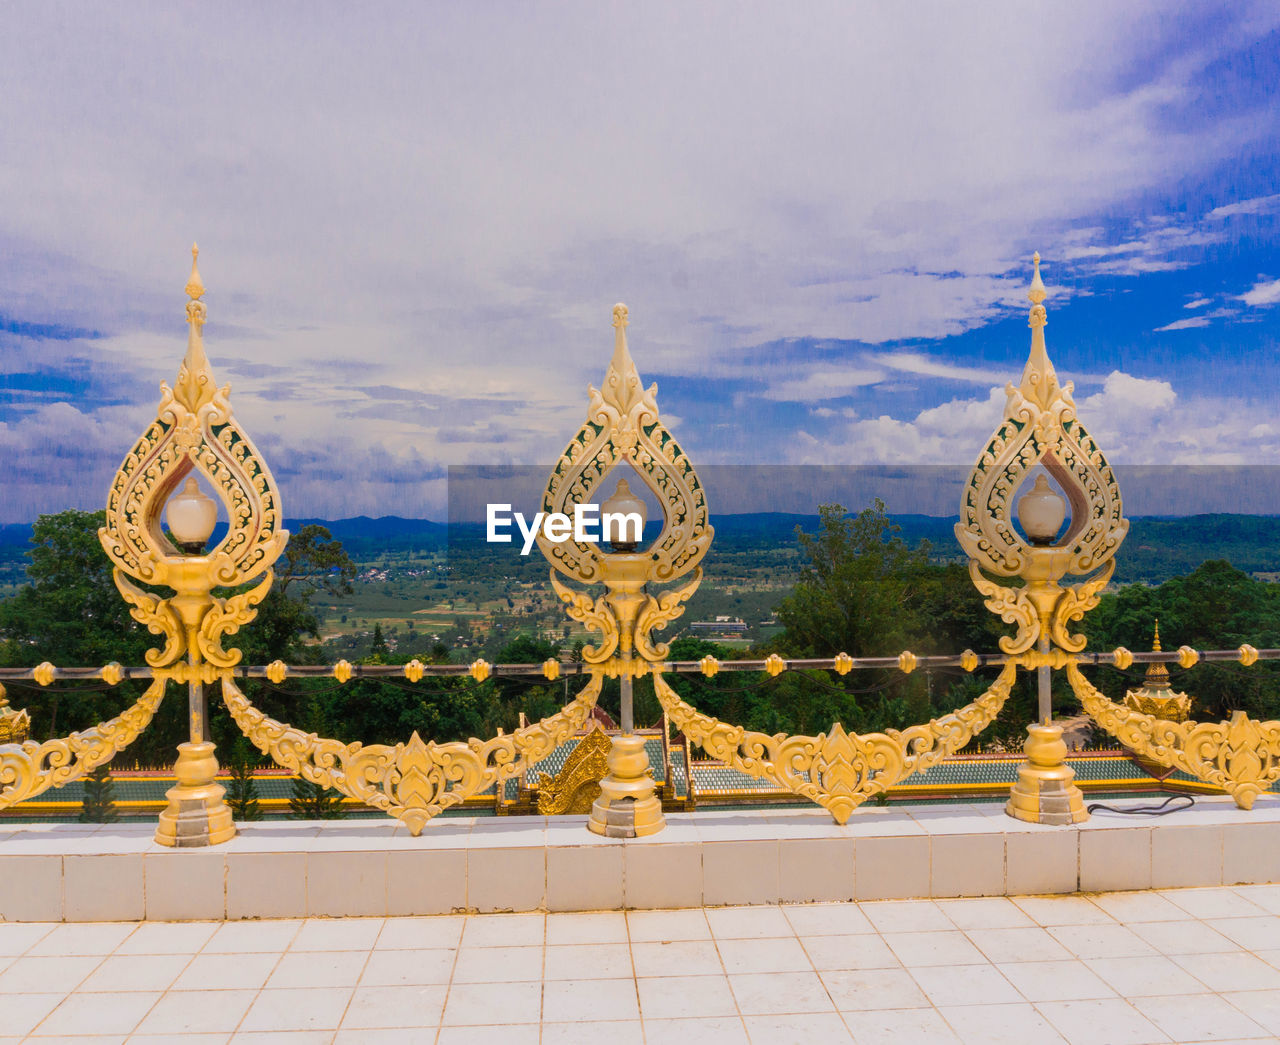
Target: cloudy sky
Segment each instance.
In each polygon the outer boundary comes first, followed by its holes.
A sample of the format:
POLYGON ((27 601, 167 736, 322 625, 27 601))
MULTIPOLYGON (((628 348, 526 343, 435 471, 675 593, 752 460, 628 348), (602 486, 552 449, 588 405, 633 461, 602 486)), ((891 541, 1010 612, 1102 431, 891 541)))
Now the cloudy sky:
POLYGON ((101 506, 118 461, 154 414, 159 380, 172 380, 186 343, 183 306, 191 240, 200 241, 211 361, 281 485, 288 516, 444 516, 449 465, 551 462, 584 417, 586 383, 599 382, 612 348, 611 305, 630 304, 632 354, 694 462, 713 464, 969 463, 1000 416, 1003 383, 1016 378, 1027 348, 1025 289, 1033 250, 1044 256, 1050 352, 1063 379, 1074 379, 1081 415, 1117 463, 1280 462, 1280 399, 1275 380, 1280 332, 1280 6, 1273 4, 938 4, 930 7, 808 2, 804 4, 4 4, 0 21, 0 522, 27 522, 40 512, 101 506))

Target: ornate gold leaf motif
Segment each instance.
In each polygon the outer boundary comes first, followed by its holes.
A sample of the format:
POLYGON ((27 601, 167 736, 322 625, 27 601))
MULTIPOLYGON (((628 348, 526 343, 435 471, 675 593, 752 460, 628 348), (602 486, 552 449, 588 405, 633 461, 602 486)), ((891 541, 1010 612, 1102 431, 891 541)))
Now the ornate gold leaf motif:
POLYGON ((540 761, 582 728, 598 698, 604 676, 596 674, 576 699, 553 716, 484 742, 477 739, 448 743, 423 742, 415 731, 409 742, 393 745, 365 745, 318 737, 273 719, 256 709, 228 674, 222 678, 223 700, 236 724, 251 742, 278 764, 317 785, 332 788, 404 822, 415 837, 431 817, 518 773, 526 763, 540 761))
POLYGON ((22 801, 80 778, 109 761, 121 750, 134 740, 151 721, 164 696, 167 679, 158 676, 151 684, 139 700, 117 717, 87 730, 44 742, 28 741, 21 744, 0 745, 0 809, 8 808, 22 801))
POLYGON ((1228 722, 1171 721, 1116 704, 1091 685, 1073 662, 1066 667, 1068 678, 1085 711, 1106 730, 1139 755, 1161 765, 1177 768, 1229 793, 1241 808, 1250 809, 1256 798, 1280 778, 1280 722, 1252 720, 1238 710, 1228 722))
POLYGON ((605 583, 605 556, 597 545, 570 540, 556 544, 538 533, 538 545, 553 568, 551 582, 570 616, 601 635, 600 645, 584 647, 583 658, 589 664, 605 664, 619 654, 625 659, 634 651, 645 660, 660 661, 668 655, 668 645, 652 641, 651 634, 683 614, 683 605, 701 583, 701 571, 696 569, 713 539, 704 492, 691 462, 661 421, 656 401, 656 384, 645 390, 627 345, 628 310, 621 303, 614 308, 615 347, 601 390, 590 387, 587 419, 569 443, 549 477, 540 508, 545 512, 571 515, 576 505, 596 502, 598 489, 614 466, 630 465, 660 503, 664 518, 661 532, 648 550, 608 555, 609 592, 596 598, 568 587, 555 574, 583 584, 605 583), (653 595, 646 590, 647 583, 669 583, 692 571, 692 578, 681 587, 653 595))
POLYGON ((1072 383, 1061 386, 1045 349, 1044 328, 1047 322, 1038 253, 1030 293, 1031 350, 1019 386, 1007 385, 1005 417, 979 457, 965 487, 956 537, 970 560, 970 576, 991 611, 1016 628, 1015 635, 1000 638, 1000 649, 1013 656, 1033 648, 1046 632, 1061 648, 1074 652, 1084 649, 1084 636, 1069 633, 1068 626, 1094 606, 1113 569, 1112 560, 1128 530, 1116 479, 1104 454, 1076 417, 1072 383), (1040 547, 1029 544, 1013 525, 1014 497, 1020 484, 1037 464, 1043 467, 1065 491, 1071 508, 1071 524, 1056 545, 1040 547), (1095 574, 1076 586, 1059 587, 1059 579, 1067 573, 1080 576, 1095 574), (997 578, 1024 579, 1024 587, 1007 586, 997 578))
POLYGON ((738 771, 796 793, 828 809, 838 823, 844 824, 857 806, 871 796, 882 793, 907 776, 927 769, 960 749, 993 720, 1007 700, 1018 666, 1010 661, 992 685, 978 700, 948 715, 908 729, 861 735, 847 733, 838 722, 829 733, 816 736, 769 735, 730 725, 702 713, 685 703, 656 670, 654 674, 655 693, 673 723, 689 740, 738 771))
POLYGON ((611 743, 604 731, 598 725, 581 738, 559 772, 555 775, 540 773, 538 784, 537 807, 539 813, 545 815, 586 814, 591 812, 592 805, 601 793, 600 781, 607 771, 607 764, 611 743))

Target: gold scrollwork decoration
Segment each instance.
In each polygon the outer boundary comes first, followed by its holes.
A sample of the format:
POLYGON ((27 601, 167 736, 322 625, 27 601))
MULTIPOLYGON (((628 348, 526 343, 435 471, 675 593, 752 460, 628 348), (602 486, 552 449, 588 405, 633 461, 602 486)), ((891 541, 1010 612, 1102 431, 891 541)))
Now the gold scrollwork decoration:
POLYGON ((117 717, 86 730, 51 740, 0 745, 0 810, 80 778, 109 761, 139 735, 151 721, 164 696, 167 678, 156 677, 138 700, 117 717))
POLYGON ((223 700, 234 721, 248 739, 275 762, 315 784, 334 789, 404 822, 416 837, 429 819, 519 772, 525 764, 540 761, 584 727, 599 696, 604 676, 596 672, 581 693, 560 711, 540 721, 492 739, 441 743, 423 741, 415 731, 409 741, 391 745, 348 743, 307 733, 271 718, 255 707, 227 673, 222 678, 223 700))
POLYGON ((769 735, 719 721, 686 704, 657 671, 653 674, 656 695, 676 728, 714 758, 747 775, 763 779, 825 807, 841 825, 866 798, 883 793, 909 775, 926 770, 957 751, 994 719, 1008 698, 1018 666, 1009 661, 988 690, 975 701, 945 716, 907 729, 868 734, 850 734, 837 722, 828 733, 811 736, 769 735))
POLYGON ((1096 689, 1073 662, 1066 666, 1068 680, 1086 712, 1106 730, 1139 755, 1161 765, 1179 769, 1230 794, 1240 808, 1250 809, 1257 797, 1280 779, 1280 722, 1253 720, 1238 710, 1228 722, 1172 721, 1117 704, 1096 689))
POLYGON ((194 247, 192 273, 187 285, 188 347, 173 388, 163 382, 157 416, 120 465, 108 498, 105 526, 99 531, 99 540, 114 566, 114 579, 134 618, 165 639, 164 647, 150 650, 145 657, 151 667, 169 667, 185 654, 198 656, 223 668, 239 663, 240 651, 222 649, 222 639, 256 616, 256 606, 270 589, 270 568, 287 543, 288 533, 282 529, 280 498, 272 476, 249 438, 236 422, 229 399, 230 385, 218 387, 203 346, 203 328, 207 315, 194 247), (164 532, 160 519, 167 499, 194 473, 202 474, 223 502, 228 522, 227 533, 208 554, 184 554, 164 532), (237 587, 259 577, 265 578, 249 590, 224 599, 209 595, 214 587, 237 587), (176 595, 163 599, 138 585, 169 587, 176 595))
POLYGON ((572 515, 575 505, 594 503, 597 489, 615 466, 629 464, 663 507, 663 529, 647 551, 604 554, 597 545, 572 539, 556 543, 539 531, 536 541, 552 567, 551 582, 570 616, 601 636, 600 644, 583 648, 583 658, 589 664, 606 664, 619 654, 625 659, 634 651, 645 660, 660 661, 668 655, 669 645, 652 640, 651 633, 682 615, 684 604, 701 583, 700 563, 713 538, 705 495, 692 464, 660 418, 656 400, 657 384, 645 389, 627 345, 628 309, 622 304, 614 306, 615 347, 601 389, 589 387, 588 417, 569 443, 549 476, 541 506, 542 512, 572 515), (557 572, 580 585, 606 583, 609 592, 598 597, 574 590, 555 576, 557 572), (647 590, 648 583, 669 584, 691 573, 682 586, 654 595, 647 590))
POLYGON ((1019 385, 1007 385, 1004 418, 979 457, 964 488, 956 537, 970 560, 970 574, 988 609, 1017 630, 999 640, 1001 651, 1014 656, 1035 647, 1043 637, 1074 653, 1085 648, 1085 636, 1069 632, 1069 626, 1094 607, 1114 568, 1113 558, 1128 530, 1114 473, 1104 454, 1076 416, 1072 382, 1061 386, 1045 348, 1046 292, 1040 276, 1038 253, 1030 292, 1031 350, 1019 385), (1065 534, 1052 545, 1032 545, 1013 523, 1014 497, 1021 483, 1038 464, 1062 486, 1070 506, 1070 523, 1065 534), (1066 573, 1086 578, 1078 585, 1062 587, 1058 583, 1066 573), (1022 587, 1003 583, 1009 578, 1022 578, 1022 587))

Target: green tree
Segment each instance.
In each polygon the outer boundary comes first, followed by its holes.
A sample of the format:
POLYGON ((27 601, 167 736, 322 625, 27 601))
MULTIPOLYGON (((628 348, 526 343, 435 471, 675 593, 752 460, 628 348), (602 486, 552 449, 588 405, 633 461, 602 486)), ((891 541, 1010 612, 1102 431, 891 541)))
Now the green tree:
POLYGON ((292 818, 304 820, 329 819, 340 819, 346 816, 348 811, 342 806, 343 796, 338 792, 310 782, 299 777, 292 780, 290 807, 292 818))
POLYGON ((230 776, 230 785, 227 791, 226 799, 236 821, 258 821, 263 818, 254 773, 259 763, 256 751, 245 737, 241 736, 232 744, 228 765, 230 776))
POLYGON ((82 808, 78 818, 79 822, 98 823, 115 823, 120 817, 114 802, 114 787, 109 764, 104 764, 91 772, 84 780, 84 791, 82 801, 82 808))

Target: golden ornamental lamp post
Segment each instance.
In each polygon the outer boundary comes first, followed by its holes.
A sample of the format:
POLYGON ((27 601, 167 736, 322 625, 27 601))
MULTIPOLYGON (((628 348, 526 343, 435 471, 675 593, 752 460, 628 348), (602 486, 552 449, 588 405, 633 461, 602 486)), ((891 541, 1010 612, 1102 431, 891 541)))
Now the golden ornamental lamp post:
POLYGON ((218 387, 204 351, 202 332, 207 313, 195 246, 187 294, 188 348, 173 389, 163 383, 157 417, 122 463, 112 488, 100 540, 115 568, 112 577, 135 618, 166 641, 145 655, 155 677, 188 684, 188 742, 181 744, 174 770, 178 784, 167 792, 168 806, 160 815, 155 841, 168 846, 194 847, 218 844, 235 836, 232 815, 216 777, 218 766, 208 731, 205 686, 228 674, 241 657, 239 649, 223 649, 222 640, 254 617, 274 578, 270 567, 287 543, 274 481, 246 434, 236 424, 229 400, 230 386, 218 387), (217 522, 217 503, 201 491, 196 475, 202 475, 223 501, 228 520, 228 532, 214 549, 205 549, 217 522), (237 588, 256 578, 256 585, 226 598, 214 594, 215 588, 237 588), (172 589, 168 598, 153 594, 156 587, 172 589))
POLYGON ((608 758, 608 770, 587 826, 595 833, 615 837, 637 837, 661 831, 664 821, 643 738, 634 734, 632 682, 663 663, 670 647, 652 640, 650 632, 675 620, 701 581, 700 563, 712 540, 705 497, 692 465, 659 417, 655 385, 645 390, 629 352, 625 330, 629 322, 627 306, 618 303, 613 310, 615 349, 601 389, 589 388, 588 418, 573 438, 550 475, 541 506, 544 512, 572 515, 575 506, 588 503, 616 465, 629 464, 663 509, 663 528, 653 543, 644 548, 645 505, 623 478, 599 509, 603 527, 609 514, 638 518, 640 524, 601 533, 611 548, 572 539, 554 543, 541 531, 536 540, 552 567, 551 582, 570 616, 601 635, 600 645, 584 647, 583 657, 595 676, 620 678, 622 733, 613 738, 608 758), (557 579, 556 572, 583 585, 604 584, 605 593, 597 597, 571 588, 557 579), (690 580, 654 595, 650 585, 670 585, 691 572, 690 580))
MULTIPOLYGON (((1190 717, 1193 701, 1186 692, 1174 692, 1167 667, 1163 663, 1153 662, 1147 666, 1143 685, 1139 688, 1127 690, 1123 702, 1126 708, 1159 720, 1177 723, 1186 722, 1190 717)), ((1161 783, 1176 770, 1176 766, 1163 764, 1126 746, 1127 755, 1138 767, 1161 783)), ((1159 653, 1162 649, 1158 618, 1154 625, 1152 651, 1159 653)))
POLYGON ((1036 253, 1030 293, 1031 350, 1018 386, 1007 385, 1004 420, 989 440, 965 486, 956 537, 969 558, 970 577, 985 599, 985 605, 1018 631, 1000 640, 1000 648, 1015 662, 1038 673, 1038 721, 1028 727, 1027 760, 1021 767, 1006 810, 1012 817, 1035 823, 1064 824, 1088 819, 1073 771, 1067 764, 1061 726, 1052 723, 1051 669, 1066 666, 1070 654, 1083 650, 1087 640, 1068 628, 1098 603, 1099 594, 1114 572, 1114 557, 1128 529, 1116 480, 1104 454, 1077 418, 1072 384, 1060 385, 1045 346, 1046 296, 1036 253), (1041 468, 1031 489, 1014 503, 1016 491, 1036 467, 1041 468), (1063 583, 1068 574, 1084 578, 1078 584, 1063 583), (1050 486, 1051 477, 1066 494, 1065 498, 1050 486))

